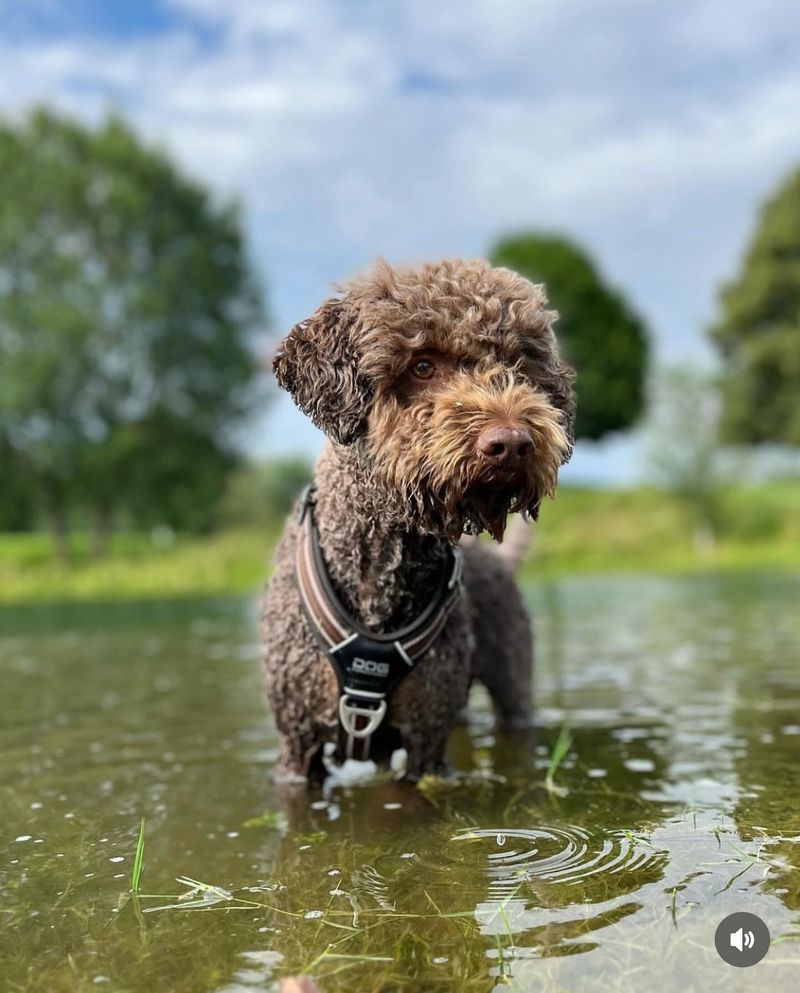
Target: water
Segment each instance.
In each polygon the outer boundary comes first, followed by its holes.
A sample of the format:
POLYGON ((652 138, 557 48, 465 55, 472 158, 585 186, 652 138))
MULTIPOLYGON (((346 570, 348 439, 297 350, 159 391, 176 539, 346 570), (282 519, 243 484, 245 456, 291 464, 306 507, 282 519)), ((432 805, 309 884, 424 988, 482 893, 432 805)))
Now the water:
POLYGON ((797 989, 800 971, 800 577, 764 575, 683 579, 599 577, 532 586, 527 593, 536 614, 538 731, 524 739, 493 736, 483 698, 474 700, 475 722, 454 732, 451 752, 461 778, 415 788, 390 781, 313 793, 278 793, 271 782, 277 742, 260 700, 254 606, 244 601, 27 608, 0 612, 0 672, 2 679, 0 866, 0 990, 252 993, 276 989, 284 977, 311 974, 325 993, 390 990, 427 991, 780 991, 797 989), (713 934, 722 917, 742 908, 763 916, 774 938, 768 956, 751 970, 728 967, 714 953, 713 934), (550 751, 565 723, 574 741, 550 791, 543 787, 550 751), (145 863, 139 899, 127 895, 140 817, 146 818, 145 863))

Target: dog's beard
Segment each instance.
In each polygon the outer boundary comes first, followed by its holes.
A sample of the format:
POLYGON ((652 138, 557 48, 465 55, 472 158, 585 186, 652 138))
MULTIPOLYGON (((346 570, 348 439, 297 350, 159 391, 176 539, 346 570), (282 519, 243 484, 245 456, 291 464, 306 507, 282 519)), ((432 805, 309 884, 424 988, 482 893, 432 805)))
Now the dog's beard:
POLYGON ((555 481, 549 470, 542 471, 535 463, 514 471, 490 466, 477 460, 464 459, 458 472, 443 480, 430 472, 406 481, 396 494, 407 508, 408 520, 423 533, 444 536, 451 544, 456 544, 463 534, 478 534, 486 530, 497 543, 502 542, 509 515, 519 512, 536 518, 542 497, 553 494, 555 481))
POLYGON ((535 512, 540 498, 535 475, 530 470, 510 471, 495 468, 491 469, 478 465, 462 479, 453 481, 445 488, 441 496, 441 505, 442 528, 450 541, 457 541, 462 533, 476 534, 486 530, 497 543, 502 541, 509 514, 535 512))
POLYGON ((477 457, 464 455, 448 475, 444 475, 438 465, 426 465, 423 472, 405 478, 398 487, 396 479, 391 487, 407 508, 409 520, 423 533, 442 535, 455 545, 463 534, 478 534, 486 530, 497 543, 502 542, 509 514, 522 513, 536 519, 542 498, 555 494, 560 448, 538 459, 536 455, 526 465, 513 470, 489 465, 477 457))

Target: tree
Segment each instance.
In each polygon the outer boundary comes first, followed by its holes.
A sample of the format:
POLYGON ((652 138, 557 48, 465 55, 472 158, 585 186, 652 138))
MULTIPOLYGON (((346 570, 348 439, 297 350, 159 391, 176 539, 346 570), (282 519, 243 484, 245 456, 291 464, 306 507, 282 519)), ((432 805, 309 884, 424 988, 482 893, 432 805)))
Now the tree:
POLYGON ((313 470, 308 460, 302 456, 278 457, 267 462, 243 465, 230 478, 222 506, 222 513, 225 521, 234 526, 253 524, 272 525, 283 522, 298 495, 312 480, 313 470))
POLYGON ((691 517, 695 550, 701 553, 712 549, 721 526, 723 485, 727 476, 719 436, 720 400, 718 385, 709 375, 681 367, 661 369, 654 381, 646 433, 649 476, 656 485, 674 494, 687 509, 691 517))
POLYGON ((25 476, 25 465, 13 448, 0 436, 0 531, 27 531, 35 522, 37 509, 31 498, 29 483, 25 476))
POLYGON ((800 445, 800 252, 800 172, 798 168, 762 208, 758 226, 745 255, 738 277, 723 287, 721 294, 721 316, 711 332, 720 351, 725 368, 723 430, 727 440, 751 444, 765 442, 800 445))
POLYGON ((139 518, 157 516, 160 508, 187 506, 185 495, 175 504, 175 490, 193 493, 197 520, 208 520, 207 502, 222 489, 205 483, 217 473, 224 477, 232 463, 231 432, 251 408, 254 392, 253 333, 264 320, 260 297, 246 257, 236 207, 215 204, 203 187, 182 175, 162 152, 143 146, 122 119, 113 115, 95 130, 39 109, 21 127, 0 126, 0 421, 0 436, 26 463, 48 513, 61 557, 66 554, 69 509, 83 503, 91 509, 95 523, 95 544, 100 551, 117 509, 139 518), (168 460, 170 472, 152 470, 168 460))
POLYGON ((491 252, 492 263, 511 268, 535 282, 545 283, 550 301, 559 314, 556 330, 565 358, 576 370, 577 413, 576 438, 598 439, 610 432, 630 427, 643 410, 648 346, 645 327, 620 294, 605 284, 587 254, 571 242, 563 238, 532 233, 502 239, 491 252))

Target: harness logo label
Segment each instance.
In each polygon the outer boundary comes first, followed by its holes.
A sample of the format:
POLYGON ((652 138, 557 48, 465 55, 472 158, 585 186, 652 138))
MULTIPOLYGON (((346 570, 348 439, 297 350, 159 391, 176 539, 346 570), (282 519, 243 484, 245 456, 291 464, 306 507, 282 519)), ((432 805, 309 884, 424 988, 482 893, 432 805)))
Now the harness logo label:
POLYGON ((354 657, 351 664, 352 671, 357 673, 382 677, 388 676, 390 671, 389 663, 379 662, 358 657, 354 657))

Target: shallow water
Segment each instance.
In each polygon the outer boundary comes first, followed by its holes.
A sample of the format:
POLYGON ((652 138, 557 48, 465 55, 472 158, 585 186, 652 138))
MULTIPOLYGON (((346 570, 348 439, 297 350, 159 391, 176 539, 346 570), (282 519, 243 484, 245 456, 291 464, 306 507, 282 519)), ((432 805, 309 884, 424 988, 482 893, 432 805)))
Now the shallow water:
POLYGON ((800 978, 800 577, 761 575, 683 579, 603 577, 532 586, 527 592, 536 616, 538 731, 524 738, 494 737, 483 698, 473 700, 474 724, 455 731, 451 754, 462 776, 419 789, 393 782, 279 795, 271 783, 276 741, 261 704, 253 604, 240 601, 32 608, 0 611, 2 825, 0 829, 0 990, 257 993, 278 988, 281 977, 310 973, 325 993, 386 990, 789 991, 800 978), (767 922, 774 941, 765 960, 749 970, 726 966, 714 952, 714 930, 724 916, 737 910, 756 912, 767 922), (542 786, 552 748, 564 724, 572 730, 573 746, 555 776, 556 792, 542 786), (128 896, 139 818, 145 817, 145 862, 139 899, 128 896))

